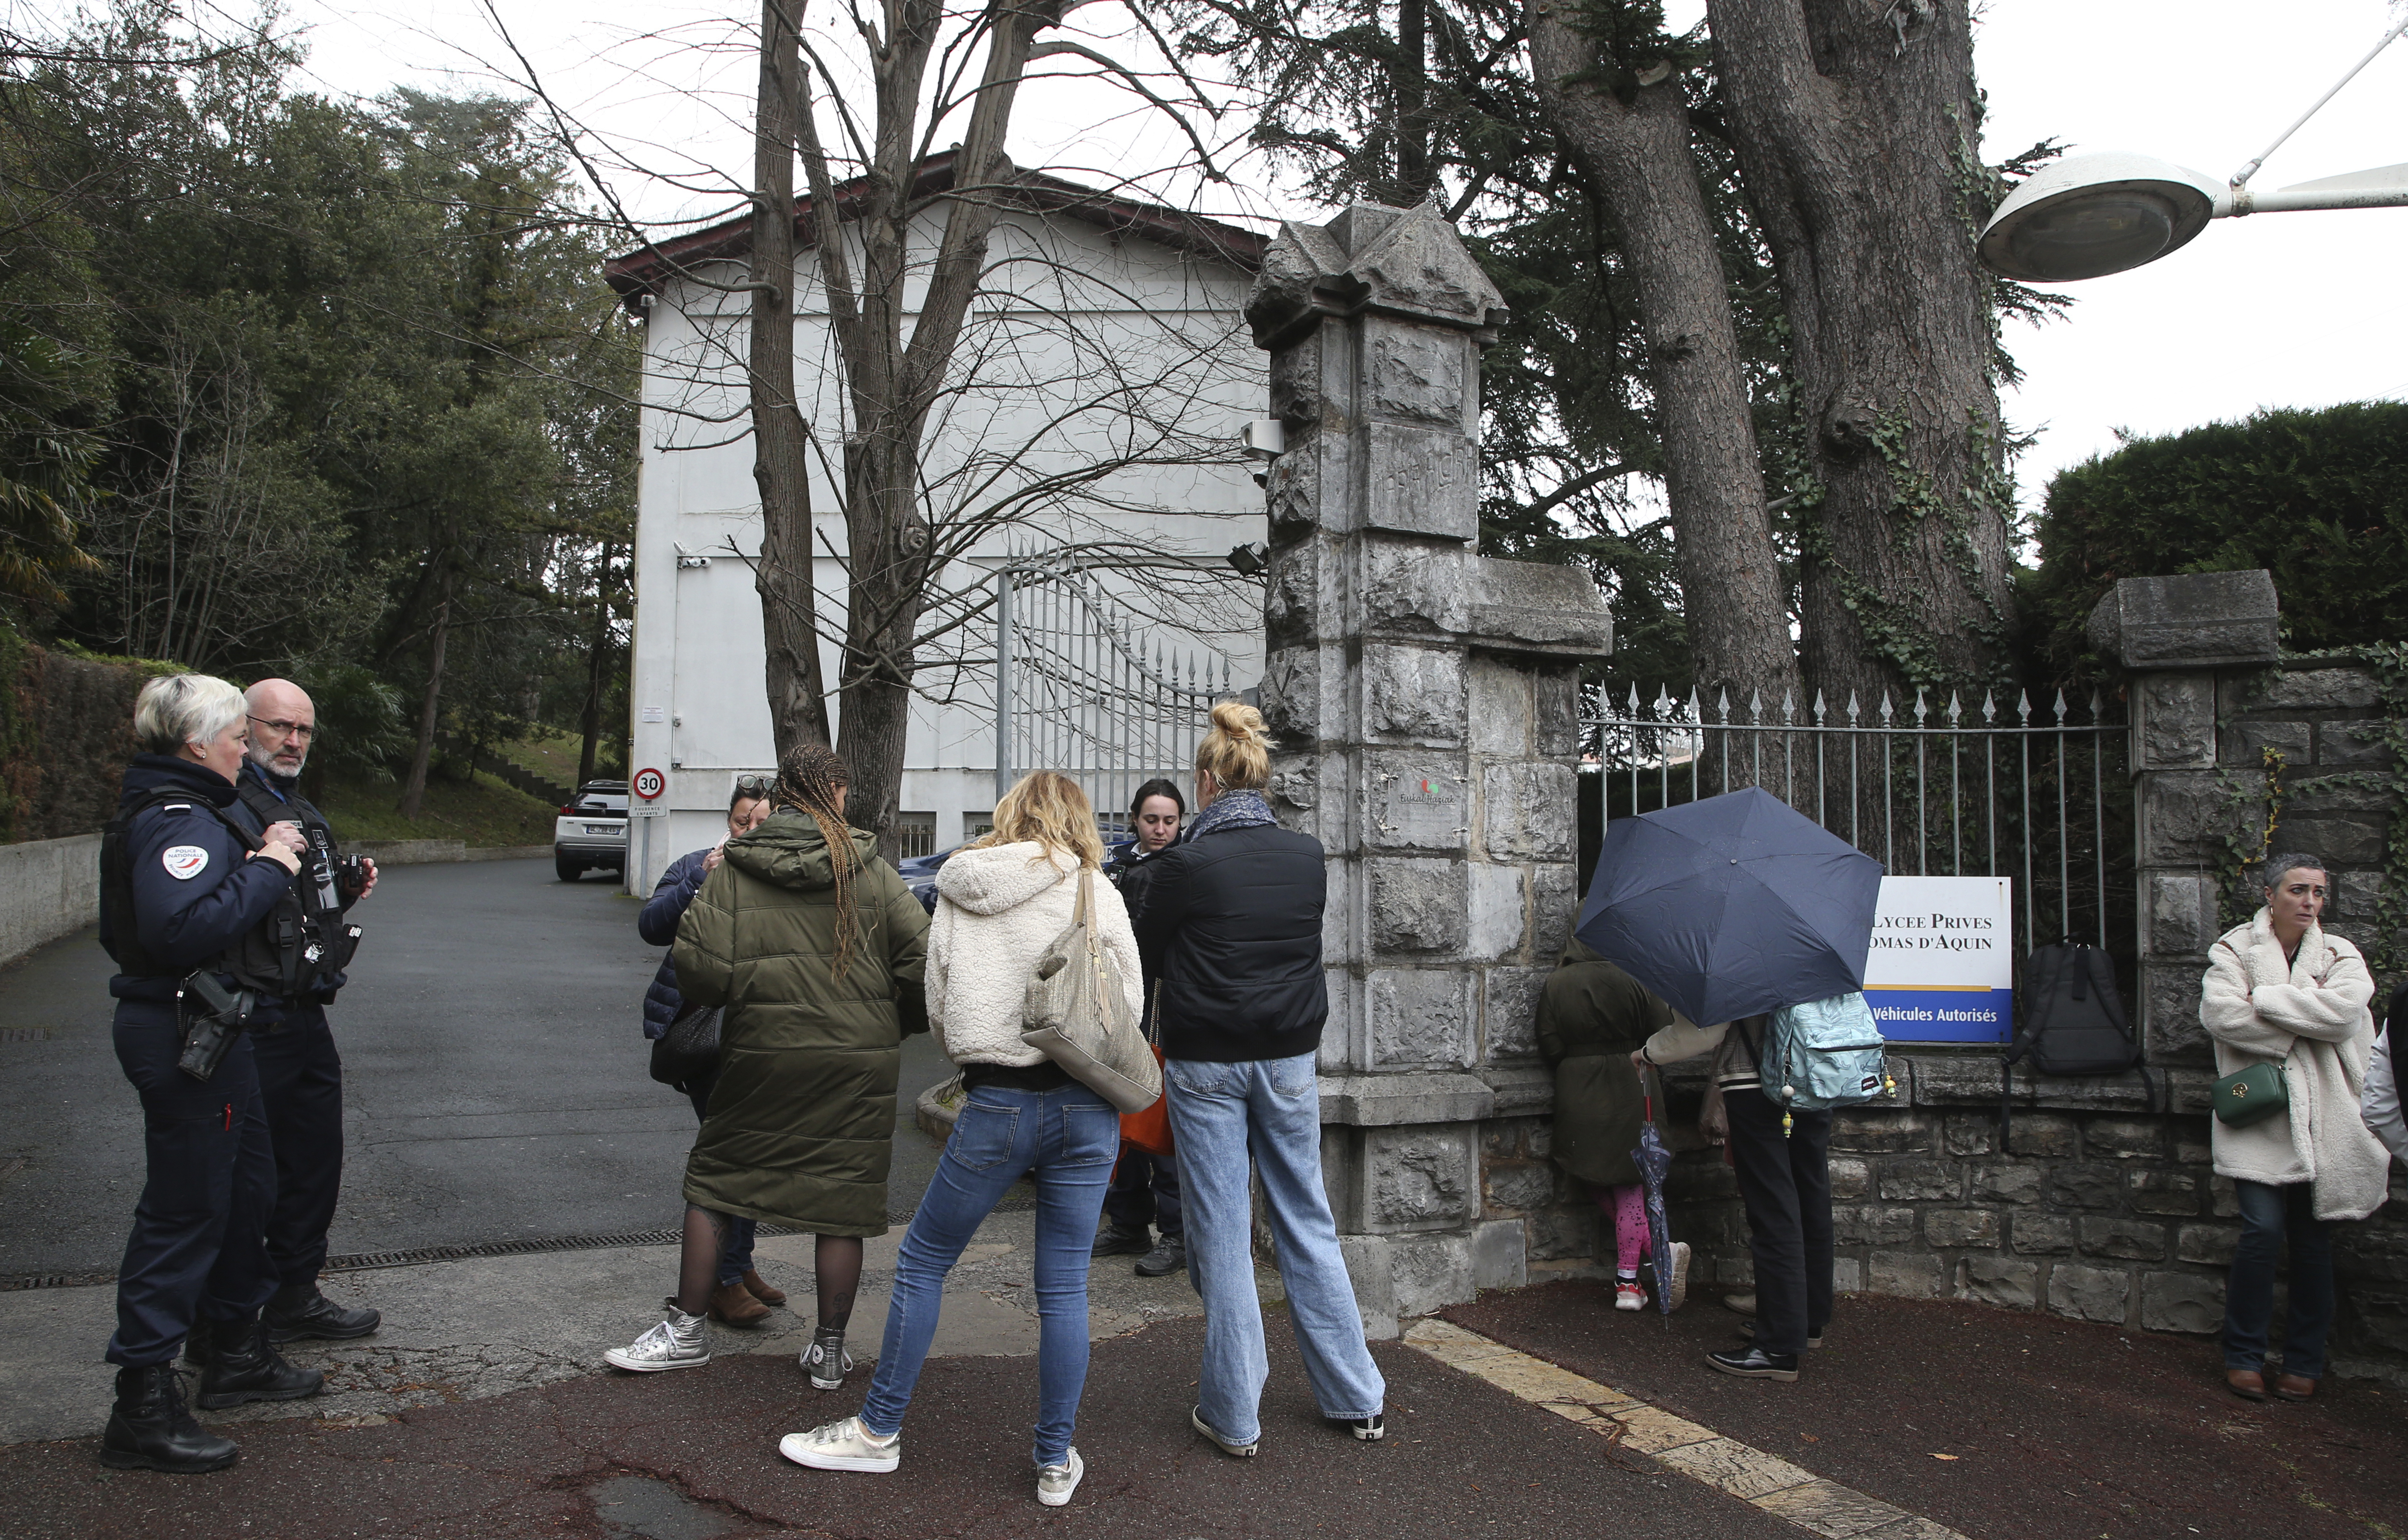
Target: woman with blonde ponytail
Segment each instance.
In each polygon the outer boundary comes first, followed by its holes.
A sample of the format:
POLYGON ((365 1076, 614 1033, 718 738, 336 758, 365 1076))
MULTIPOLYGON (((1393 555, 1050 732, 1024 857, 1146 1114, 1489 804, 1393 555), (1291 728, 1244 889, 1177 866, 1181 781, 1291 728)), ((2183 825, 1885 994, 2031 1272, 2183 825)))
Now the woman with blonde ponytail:
POLYGON ((1228 1455, 1250 1458, 1259 1447, 1259 1399, 1268 1370, 1251 1255, 1250 1165, 1258 1177, 1297 1346, 1318 1406, 1330 1426, 1366 1441, 1383 1437, 1384 1380, 1370 1358, 1322 1180, 1316 1059, 1327 1005, 1321 945, 1326 853, 1314 838, 1279 827, 1263 793, 1269 781, 1269 739, 1258 710, 1233 700, 1217 704, 1196 760, 1197 816, 1180 841, 1156 857, 1134 922, 1143 953, 1160 960, 1154 1009, 1181 1178, 1190 1274, 1205 1303, 1208 1324, 1192 1427, 1228 1455))
POLYGON ((863 1238, 883 1233, 902 1034, 927 1027, 922 989, 927 917, 867 832, 849 828, 842 813, 850 776, 843 761, 824 746, 804 745, 786 753, 768 796, 773 811, 753 830, 731 839, 679 923, 672 957, 680 991, 688 1003, 723 1007, 720 1065, 684 1179, 686 1207, 679 1290, 663 1322, 605 1358, 612 1366, 638 1373, 702 1366, 710 1362, 706 1316, 731 1217, 782 1225, 816 1235, 817 1330, 801 1363, 815 1389, 837 1390, 850 1363, 843 1339, 862 1271, 863 1238))

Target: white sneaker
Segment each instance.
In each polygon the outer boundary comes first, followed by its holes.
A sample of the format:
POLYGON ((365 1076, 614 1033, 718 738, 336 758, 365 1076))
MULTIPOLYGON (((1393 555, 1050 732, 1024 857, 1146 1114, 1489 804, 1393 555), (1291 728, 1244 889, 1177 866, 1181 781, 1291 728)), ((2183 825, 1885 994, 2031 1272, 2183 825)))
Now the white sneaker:
POLYGON ((1074 1446, 1068 1450, 1066 1463, 1039 1467, 1036 1498, 1042 1505, 1060 1506, 1068 1503, 1084 1474, 1083 1461, 1074 1446))
MULTIPOLYGON (((882 1443, 873 1441, 855 1415, 803 1433, 786 1435, 780 1441, 779 1453, 791 1462, 814 1469, 890 1473, 898 1468, 900 1453, 900 1433, 882 1443)), ((1075 1457, 1071 1486, 1078 1478, 1075 1457)), ((1060 1501, 1067 1501, 1068 1490, 1065 1490, 1060 1501)))
MULTIPOLYGON (((1675 1241, 1671 1244, 1672 1262, 1669 1286, 1669 1309, 1679 1310, 1685 1302, 1691 1248, 1688 1243, 1675 1241)), ((1659 1275, 1659 1287, 1665 1286, 1659 1275)))
POLYGON ((843 1334, 839 1332, 832 1334, 821 1334, 800 1354, 798 1362, 815 1389, 824 1391, 841 1390, 845 1376, 855 1365, 843 1345, 843 1334))
POLYGON ((609 1365, 628 1372, 646 1373, 705 1366, 710 1362, 705 1316, 688 1314, 669 1304, 665 1320, 647 1331, 627 1348, 609 1349, 604 1356, 609 1365))
POLYGON ((1646 1301, 1644 1291, 1635 1278, 1616 1280, 1613 1306, 1617 1311, 1639 1311, 1644 1308, 1646 1301))

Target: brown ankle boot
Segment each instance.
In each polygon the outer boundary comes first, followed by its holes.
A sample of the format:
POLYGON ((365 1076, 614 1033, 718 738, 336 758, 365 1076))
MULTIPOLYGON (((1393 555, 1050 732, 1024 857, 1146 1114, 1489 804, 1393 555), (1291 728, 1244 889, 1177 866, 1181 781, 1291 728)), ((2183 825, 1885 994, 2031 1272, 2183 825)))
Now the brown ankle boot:
POLYGON ((787 1295, 782 1291, 767 1284, 755 1270, 748 1269, 742 1276, 740 1281, 746 1291, 765 1305, 779 1306, 786 1303, 787 1295))
POLYGON ((768 1308, 752 1296, 741 1283, 722 1284, 715 1288, 707 1311, 712 1319, 733 1326, 757 1325, 768 1317, 768 1308))

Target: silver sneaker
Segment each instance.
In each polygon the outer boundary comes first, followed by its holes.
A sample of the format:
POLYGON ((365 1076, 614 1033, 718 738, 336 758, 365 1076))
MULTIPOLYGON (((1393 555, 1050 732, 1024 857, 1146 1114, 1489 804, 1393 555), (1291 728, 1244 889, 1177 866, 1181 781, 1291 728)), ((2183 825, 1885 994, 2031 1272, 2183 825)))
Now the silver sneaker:
POLYGON ((1068 1503, 1083 1476, 1084 1462, 1074 1446, 1068 1450, 1065 1463, 1039 1467, 1036 1499, 1043 1505, 1060 1506, 1068 1503))
POLYGON ((891 1473, 899 1466, 900 1433, 882 1444, 872 1442, 855 1415, 801 1433, 788 1434, 780 1441, 779 1453, 789 1461, 815 1469, 891 1473))
POLYGON ((705 1366, 710 1362, 705 1316, 687 1314, 671 1304, 666 1306, 666 1318, 626 1348, 609 1349, 604 1356, 609 1365, 628 1372, 646 1373, 705 1366))
POLYGON ((841 1390, 845 1376, 853 1367, 853 1362, 844 1348, 843 1333, 823 1331, 815 1335, 813 1342, 801 1354, 798 1361, 814 1389, 824 1391, 841 1390))

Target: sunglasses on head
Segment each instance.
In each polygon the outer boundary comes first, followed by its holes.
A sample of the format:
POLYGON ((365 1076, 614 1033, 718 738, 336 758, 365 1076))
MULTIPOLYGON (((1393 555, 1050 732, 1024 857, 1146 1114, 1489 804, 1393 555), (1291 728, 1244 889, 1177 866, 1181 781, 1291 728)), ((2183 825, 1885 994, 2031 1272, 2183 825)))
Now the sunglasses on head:
POLYGON ((734 781, 734 791, 742 795, 755 797, 767 795, 775 784, 775 777, 763 775, 740 775, 734 781))

